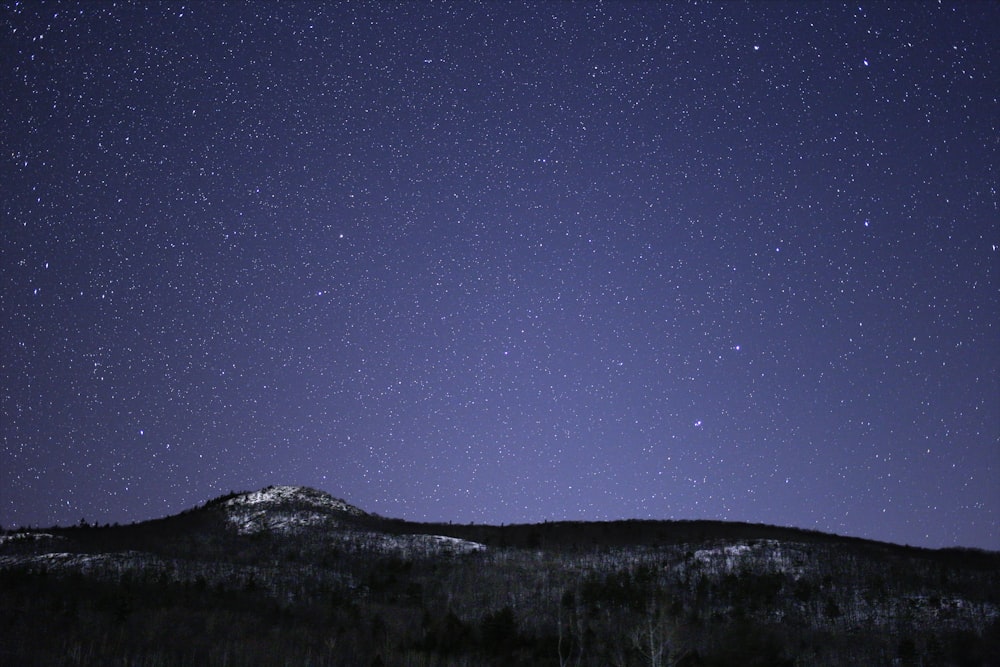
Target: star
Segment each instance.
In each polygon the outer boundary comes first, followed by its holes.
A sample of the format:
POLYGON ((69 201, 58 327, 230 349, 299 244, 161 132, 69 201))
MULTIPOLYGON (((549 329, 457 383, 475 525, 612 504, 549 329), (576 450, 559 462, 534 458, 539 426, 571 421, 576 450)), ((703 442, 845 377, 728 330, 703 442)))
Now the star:
POLYGON ((0 413, 0 525, 124 523, 175 513, 224 493, 279 484, 316 486, 367 510, 411 520, 506 523, 592 518, 718 518, 814 528, 895 542, 1000 549, 995 481, 1000 464, 995 269, 995 102, 979 82, 994 80, 995 58, 982 27, 1000 23, 997 3, 915 6, 908 12, 801 4, 706 7, 691 12, 653 4, 638 12, 586 12, 577 7, 359 3, 285 4, 210 17, 206 9, 124 4, 80 13, 25 2, 9 15, 7 147, 0 169, 6 219, 0 325, 6 377, 0 413))

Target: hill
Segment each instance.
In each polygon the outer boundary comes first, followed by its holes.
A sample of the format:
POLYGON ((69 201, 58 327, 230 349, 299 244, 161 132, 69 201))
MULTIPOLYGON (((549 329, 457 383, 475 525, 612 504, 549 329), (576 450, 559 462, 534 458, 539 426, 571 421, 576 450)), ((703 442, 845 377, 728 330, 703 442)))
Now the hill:
POLYGON ((218 498, 178 515, 128 526, 78 526, 0 535, 0 663, 24 665, 128 664, 133 665, 805 665, 995 665, 1000 654, 1000 554, 973 550, 928 550, 773 526, 707 521, 564 522, 509 526, 426 524, 377 517, 315 488, 277 486, 218 498))

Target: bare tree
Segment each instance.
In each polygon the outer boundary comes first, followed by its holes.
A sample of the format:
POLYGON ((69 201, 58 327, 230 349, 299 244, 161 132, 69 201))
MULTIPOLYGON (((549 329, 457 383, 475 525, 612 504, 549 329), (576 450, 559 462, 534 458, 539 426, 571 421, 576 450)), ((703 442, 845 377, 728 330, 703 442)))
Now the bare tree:
POLYGON ((570 667, 570 665, 580 665, 584 654, 584 615, 580 605, 579 596, 576 591, 569 589, 564 594, 558 608, 557 624, 558 628, 558 650, 560 667, 570 667), (564 613, 567 617, 564 624, 564 613))
POLYGON ((648 602, 646 612, 639 623, 633 630, 630 637, 633 647, 642 655, 644 663, 652 667, 669 667, 676 664, 682 655, 678 648, 677 628, 674 622, 668 618, 664 610, 664 605, 652 597, 648 602))

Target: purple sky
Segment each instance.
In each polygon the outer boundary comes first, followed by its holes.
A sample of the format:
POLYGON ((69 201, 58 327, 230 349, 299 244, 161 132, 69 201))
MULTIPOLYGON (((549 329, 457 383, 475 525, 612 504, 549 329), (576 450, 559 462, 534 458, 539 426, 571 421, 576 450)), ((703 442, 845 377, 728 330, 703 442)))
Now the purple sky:
POLYGON ((174 513, 225 492, 282 483, 316 486, 367 510, 406 519, 501 523, 565 519, 714 518, 797 526, 909 544, 1000 548, 1000 314, 998 179, 999 4, 659 3, 152 3, 147 7, 90 3, 3 3, 0 124, 3 244, 0 265, 0 525, 11 526, 142 520, 174 513))

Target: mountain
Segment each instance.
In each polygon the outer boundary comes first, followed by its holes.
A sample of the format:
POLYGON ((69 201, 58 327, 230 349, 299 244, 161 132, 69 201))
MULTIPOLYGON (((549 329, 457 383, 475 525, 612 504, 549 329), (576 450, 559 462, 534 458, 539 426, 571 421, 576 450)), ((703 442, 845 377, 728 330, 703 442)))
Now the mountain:
POLYGON ((314 488, 273 485, 259 491, 229 494, 177 515, 127 526, 75 526, 0 534, 0 664, 261 665, 860 665, 997 665, 1000 654, 1000 553, 971 550, 928 550, 773 526, 709 521, 564 522, 508 526, 425 524, 378 517, 314 488))
POLYGON ((339 541, 339 547, 403 555, 478 551, 484 546, 476 543, 442 535, 410 534, 394 534, 386 530, 372 530, 371 525, 381 523, 378 519, 330 494, 307 487, 287 486, 271 486, 256 492, 238 494, 215 503, 221 507, 226 519, 240 534, 251 535, 264 532, 284 534, 322 530, 329 537, 339 541))
POLYGON ((240 533, 249 534, 264 531, 279 531, 316 526, 337 527, 342 517, 364 517, 365 512, 325 493, 311 488, 290 486, 271 486, 256 492, 240 494, 221 502, 228 520, 235 525, 240 533))

